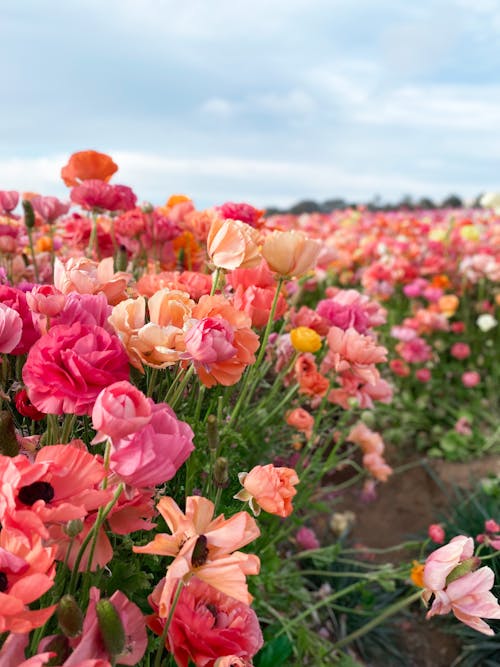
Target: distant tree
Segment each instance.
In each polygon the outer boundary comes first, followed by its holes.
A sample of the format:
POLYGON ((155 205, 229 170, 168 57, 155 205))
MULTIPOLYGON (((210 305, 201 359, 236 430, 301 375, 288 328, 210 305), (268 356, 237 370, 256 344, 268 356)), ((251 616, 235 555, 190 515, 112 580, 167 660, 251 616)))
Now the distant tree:
POLYGON ((295 215, 299 215, 304 213, 308 213, 319 212, 321 208, 317 201, 309 200, 304 200, 299 202, 290 208, 290 213, 295 215))
POLYGON ((270 206, 265 208, 265 212, 266 216, 270 216, 277 215, 283 213, 283 211, 276 207, 270 206))
POLYGON ((463 205, 463 201, 459 196, 455 194, 451 194, 442 201, 441 208, 461 208, 463 205))
POLYGON ((321 211, 327 213, 336 210, 343 210, 347 208, 347 202, 342 198, 332 198, 334 199, 329 199, 324 202, 321 206, 321 211))
POLYGON ((405 195, 400 201, 400 202, 395 205, 395 208, 400 208, 408 210, 413 210, 415 207, 413 200, 411 196, 412 195, 405 195))
POLYGON ((418 200, 416 204, 417 208, 424 209, 434 209, 436 208, 436 204, 430 198, 426 197, 422 197, 422 198, 418 200))

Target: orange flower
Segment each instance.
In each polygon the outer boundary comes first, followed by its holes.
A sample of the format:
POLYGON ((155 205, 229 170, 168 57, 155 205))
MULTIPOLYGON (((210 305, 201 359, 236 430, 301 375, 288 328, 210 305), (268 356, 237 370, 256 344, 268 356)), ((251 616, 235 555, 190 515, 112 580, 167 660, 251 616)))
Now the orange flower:
POLYGON ((459 298, 455 295, 451 294, 447 294, 439 298, 438 303, 439 310, 447 317, 452 317, 455 313, 458 307, 459 303, 459 298))
POLYGON ((293 276, 298 277, 314 269, 321 247, 319 242, 308 238, 304 234, 294 231, 285 232, 275 231, 263 242, 262 254, 272 271, 277 273, 282 276, 292 277, 293 276))
POLYGON ((35 250, 38 252, 50 252, 52 248, 52 239, 48 236, 42 236, 37 239, 35 246, 35 250))
POLYGON ((213 519, 215 507, 211 501, 202 497, 191 496, 186 499, 186 510, 185 515, 171 497, 162 497, 157 506, 172 534, 157 534, 152 542, 142 547, 133 547, 133 552, 175 557, 167 570, 165 583, 159 604, 159 617, 167 617, 172 595, 180 580, 187 582, 193 575, 226 594, 246 604, 250 604, 253 598, 248 592, 246 581, 246 574, 258 574, 261 562, 257 556, 243 553, 236 550, 248 544, 260 535, 260 531, 254 519, 246 512, 239 512, 226 520, 223 514, 213 519))
POLYGON ((170 325, 174 326, 181 329, 189 318, 190 319, 192 310, 195 304, 190 298, 188 293, 180 290, 170 289, 168 287, 158 291, 148 299, 148 307, 151 322, 163 327, 170 325))
POLYGON ((444 290, 451 287, 451 283, 448 277, 444 274, 438 274, 433 277, 431 283, 432 287, 436 287, 444 290))
POLYGON ((258 238, 258 232, 249 225, 240 221, 231 219, 223 220, 217 217, 212 221, 207 240, 207 254, 217 268, 232 270, 239 268, 252 268, 258 265, 262 259, 257 246, 258 238))
POLYGON ((424 583, 423 579, 424 569, 425 565, 414 560, 412 564, 413 566, 410 573, 410 578, 415 585, 419 587, 424 588, 424 583))
POLYGON ((300 482, 294 469, 283 467, 275 467, 272 463, 265 466, 255 466, 249 473, 243 472, 238 474, 240 482, 244 487, 234 498, 248 502, 254 514, 259 516, 261 509, 267 512, 282 517, 287 517, 293 512, 292 499, 297 492, 293 487, 300 482))
POLYGON ((170 196, 166 203, 166 207, 170 207, 169 208, 173 207, 178 204, 183 203, 190 202, 192 201, 188 196, 180 194, 176 194, 170 196))
POLYGON ((311 414, 302 408, 295 408, 287 413, 285 416, 286 423, 292 427, 305 434, 308 439, 311 436, 314 423, 314 419, 311 414))
POLYGON ((113 174, 118 170, 118 166, 114 162, 108 155, 91 150, 77 152, 71 155, 67 165, 62 168, 61 172, 61 176, 65 184, 69 187, 78 185, 83 181, 91 179, 95 179, 108 182, 113 174))

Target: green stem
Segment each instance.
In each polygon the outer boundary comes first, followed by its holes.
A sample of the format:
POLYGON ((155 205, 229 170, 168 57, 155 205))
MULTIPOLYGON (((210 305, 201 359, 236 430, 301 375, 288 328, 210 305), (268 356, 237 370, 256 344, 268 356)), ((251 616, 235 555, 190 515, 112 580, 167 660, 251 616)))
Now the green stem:
POLYGON ((265 354, 268 340, 274 321, 274 317, 281 292, 281 289, 284 282, 284 277, 279 277, 276 290, 266 326, 257 358, 256 363, 251 367, 254 372, 257 370, 260 365, 265 354))
POLYGON ((165 399, 173 410, 183 392, 192 376, 194 372, 194 367, 192 364, 185 372, 183 378, 179 384, 170 400, 165 399))
POLYGON ((31 227, 27 227, 28 238, 29 242, 30 252, 32 257, 34 272, 35 280, 38 284, 39 282, 39 275, 37 266, 35 253, 32 235, 32 229, 31 227))
POLYGON ((222 269, 218 267, 216 267, 216 268, 213 279, 212 280, 212 285, 210 293, 210 297, 214 295, 217 289, 222 269))
POLYGON ((361 627, 351 633, 339 641, 333 644, 332 648, 335 650, 341 648, 362 636, 377 626, 388 618, 416 601, 421 597, 422 591, 420 590, 411 595, 395 603, 378 614, 370 621, 361 627))
POLYGON ((156 654, 154 663, 154 667, 160 667, 161 663, 161 660, 170 625, 182 590, 184 585, 182 580, 179 580, 173 601, 172 602, 167 619, 160 638, 160 643, 156 654))

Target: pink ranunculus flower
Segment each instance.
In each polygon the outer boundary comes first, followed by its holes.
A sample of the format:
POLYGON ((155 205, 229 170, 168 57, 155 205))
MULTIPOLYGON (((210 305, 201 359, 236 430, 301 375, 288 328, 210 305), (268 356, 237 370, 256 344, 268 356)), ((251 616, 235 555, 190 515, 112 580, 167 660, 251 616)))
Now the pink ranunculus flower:
POLYGON ((476 371, 468 371, 463 373, 461 377, 462 383, 464 387, 468 388, 472 388, 476 386, 480 383, 481 379, 480 374, 476 371))
POLYGON ((19 200, 19 193, 16 191, 0 191, 0 212, 4 212, 9 213, 15 209, 18 204, 19 200))
POLYGON ((472 557, 474 549, 474 542, 472 538, 460 535, 455 537, 446 545, 439 548, 430 554, 426 561, 424 570, 423 579, 425 587, 428 592, 427 599, 430 598, 431 593, 435 593, 444 590, 446 583, 446 579, 451 572, 460 563, 472 557))
POLYGON ((469 345, 466 343, 461 342, 457 342, 452 345, 450 352, 453 357, 459 360, 462 360, 467 358, 470 356, 471 352, 469 345))
POLYGON ((443 544, 445 539, 445 534, 444 530, 440 524, 431 524, 428 528, 428 535, 430 539, 434 542, 438 544, 443 544))
POLYGON ((426 383, 430 381, 431 377, 431 373, 430 369, 426 368, 419 368, 415 373, 415 375, 416 379, 423 383, 426 383))
POLYGON ((350 370, 366 382, 375 383, 379 378, 379 374, 374 365, 387 360, 387 348, 377 345, 373 338, 359 333, 356 329, 350 327, 345 331, 338 327, 332 326, 329 331, 327 338, 329 349, 326 356, 321 365, 321 371, 325 373, 332 369, 339 373, 350 370))
POLYGON ((153 486, 167 481, 173 478, 180 467, 187 459, 194 449, 193 440, 194 435, 189 425, 177 418, 173 410, 166 403, 156 404, 152 400, 148 399, 151 411, 151 416, 149 422, 136 432, 118 440, 113 441, 110 460, 110 468, 126 482, 132 486, 141 487, 153 486))
POLYGON ((448 584, 445 590, 435 593, 435 598, 430 610, 427 614, 427 618, 437 615, 446 614, 452 611, 456 618, 466 625, 483 634, 493 636, 495 631, 481 618, 500 619, 500 606, 497 599, 491 592, 494 582, 494 571, 488 567, 482 567, 477 570, 469 572, 448 584))
POLYGON ((33 313, 43 315, 52 318, 60 314, 64 307, 67 297, 52 285, 35 285, 31 291, 26 293, 27 304, 33 313))
POLYGON ((6 285, 0 285, 0 302, 16 311, 22 319, 22 334, 20 340, 11 353, 15 355, 26 354, 37 340, 40 335, 34 325, 31 311, 28 305, 25 293, 19 289, 6 285))
POLYGON ((287 413, 285 416, 285 420, 288 425, 295 428, 299 431, 304 433, 307 438, 311 438, 312 431, 314 424, 314 419, 312 415, 303 408, 295 408, 287 413))
POLYGON ((102 389, 117 381, 129 379, 128 357, 118 337, 97 326, 87 326, 76 323, 70 326, 60 325, 52 327, 30 350, 23 371, 23 379, 31 401, 36 408, 48 414, 63 414, 90 415, 96 399, 102 389))
POLYGON ((23 322, 19 313, 15 310, 0 302, 0 353, 7 354, 16 348, 21 339, 23 328, 23 322))
POLYGON ((186 348, 185 357, 193 360, 195 364, 201 364, 209 368, 211 364, 228 360, 235 356, 237 351, 233 344, 234 336, 234 330, 228 321, 222 318, 207 317, 197 321, 194 324, 186 333, 184 337, 186 348))
POLYGON ((151 420, 151 405, 143 393, 128 381, 120 381, 105 387, 98 395, 92 411, 93 428, 98 432, 92 442, 94 444, 101 442, 109 437, 113 441, 126 437, 136 432, 151 420))
POLYGON ((67 213, 70 207, 70 203, 61 202, 58 198, 50 196, 45 196, 37 195, 30 200, 34 211, 41 217, 48 222, 54 222, 59 217, 67 213))
POLYGON ((295 536, 296 541, 298 546, 303 550, 311 550, 320 548, 320 543, 314 531, 306 526, 302 526, 297 532, 295 536))
POLYGON ((241 484, 244 488, 234 497, 245 502, 248 501, 254 514, 258 515, 262 509, 268 513, 283 517, 289 516, 293 512, 292 499, 297 492, 294 486, 300 482, 295 470, 285 467, 275 467, 272 463, 264 466, 259 465, 254 467, 249 473, 243 472, 238 475, 241 484))

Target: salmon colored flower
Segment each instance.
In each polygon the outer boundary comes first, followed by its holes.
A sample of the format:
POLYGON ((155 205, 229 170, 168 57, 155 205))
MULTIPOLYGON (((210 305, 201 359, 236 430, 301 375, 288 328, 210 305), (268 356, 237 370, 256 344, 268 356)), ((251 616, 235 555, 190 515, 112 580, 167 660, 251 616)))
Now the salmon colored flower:
POLYGON ((308 352, 313 353, 321 349, 322 343, 320 335, 314 330, 304 326, 301 326, 290 330, 290 340, 295 350, 299 352, 308 352))
POLYGON ((302 432, 306 435, 306 438, 310 438, 314 423, 314 419, 311 414, 302 408, 295 408, 287 413, 285 417, 286 423, 291 426, 302 432))
POLYGON ((191 317, 192 310, 195 304, 187 292, 176 290, 165 288, 160 290, 148 299, 148 308, 150 316, 150 321, 162 327, 173 326, 181 330, 184 325, 191 317))
POLYGON ((443 527, 439 524, 431 524, 428 528, 428 535, 431 540, 437 544, 443 544, 445 540, 445 533, 443 527))
POLYGON ((361 420, 351 430, 347 437, 347 440, 356 444, 360 447, 363 453, 363 465, 373 477, 384 483, 393 472, 391 467, 387 464, 382 456, 385 448, 385 445, 380 434, 369 429, 361 420))
POLYGON ((261 509, 269 513, 283 517, 289 516, 293 512, 292 499, 297 492, 294 486, 299 483, 299 479, 294 469, 283 467, 275 467, 272 463, 264 466, 255 466, 249 473, 243 472, 237 476, 244 489, 234 496, 236 499, 248 502, 254 514, 259 516, 261 509))
MULTIPOLYGON (((187 667, 190 660, 198 667, 212 667, 216 664, 239 665, 249 665, 252 658, 263 645, 263 639, 256 614, 249 606, 225 594, 194 576, 181 592, 165 642, 166 649, 173 654, 176 664, 180 667, 187 667), (226 663, 221 662, 226 656, 233 657, 235 661, 226 663)), ((148 617, 147 624, 157 635, 161 635, 165 624, 165 619, 158 616, 158 613, 164 581, 160 582, 149 599, 150 605, 156 613, 148 617)))
POLYGON ((0 632, 27 633, 33 629, 42 626, 50 617, 54 611, 56 606, 31 610, 28 605, 38 599, 52 587, 55 575, 54 559, 56 548, 43 546, 41 535, 28 531, 27 535, 19 530, 4 527, 0 531, 0 632))
POLYGON ((108 155, 92 150, 86 150, 72 154, 67 164, 61 169, 61 176, 64 182, 68 187, 75 186, 86 180, 93 179, 97 179, 108 182, 113 174, 118 170, 118 167, 108 155))
POLYGON ((81 294, 93 294, 104 293, 110 305, 116 305, 127 297, 126 288, 131 275, 123 272, 115 272, 113 266, 113 257, 108 257, 99 262, 88 259, 84 257, 68 259, 65 264, 56 257, 54 268, 54 285, 63 295, 72 292, 77 292, 81 294))
POLYGON ((162 497, 157 506, 172 534, 157 534, 152 542, 142 547, 134 546, 133 552, 154 554, 174 557, 173 561, 168 568, 164 587, 158 601, 159 616, 164 619, 168 614, 173 594, 180 579, 187 583, 194 576, 226 594, 246 604, 250 604, 252 600, 247 588, 246 575, 259 573, 260 562, 257 556, 243 553, 236 550, 248 544, 261 534, 254 519, 246 512, 239 512, 228 519, 221 515, 214 519, 214 504, 204 497, 191 496, 186 499, 186 510, 184 514, 171 497, 162 497))
POLYGON ((304 353, 298 357, 294 367, 295 376, 299 386, 300 393, 317 398, 325 395, 329 386, 329 380, 318 371, 316 363, 312 354, 308 353, 304 353))
POLYGON ((373 338, 359 333, 352 327, 344 331, 338 327, 332 326, 329 331, 327 338, 329 349, 321 367, 322 372, 332 369, 339 373, 349 370, 366 382, 374 384, 379 378, 379 373, 374 365, 386 361, 387 351, 385 347, 377 345, 373 338))
POLYGON ((438 305, 439 309, 445 316, 449 318, 453 316, 458 308, 459 302, 459 298, 455 295, 452 294, 442 295, 438 301, 438 305))
MULTIPOLYGON (((239 381, 246 367, 255 362, 255 353, 259 345, 259 338, 251 328, 250 318, 244 313, 238 310, 222 295, 210 296, 206 295, 201 297, 198 304, 193 308, 192 317, 198 320, 220 321, 225 332, 224 336, 235 350, 235 354, 224 359, 219 358, 205 367, 201 364, 196 365, 196 372, 205 386, 210 387, 219 384, 230 387, 239 381), (228 339, 226 333, 231 329, 232 338, 228 339)), ((223 349, 228 350, 227 345, 223 349)))
POLYGON ((308 238, 300 232, 293 231, 287 232, 275 231, 265 239, 262 249, 262 255, 267 262, 271 270, 283 277, 298 277, 314 269, 321 247, 319 242, 308 238))
POLYGON ((216 217, 212 221, 207 240, 207 254, 216 267, 231 270, 239 268, 251 268, 257 266, 262 259, 258 248, 258 233, 253 227, 237 220, 223 219, 216 217))

